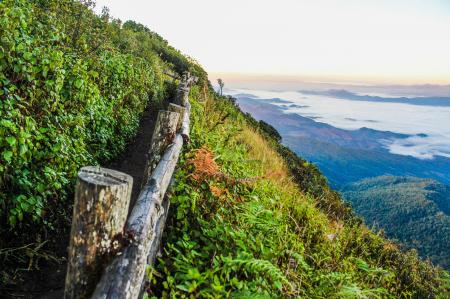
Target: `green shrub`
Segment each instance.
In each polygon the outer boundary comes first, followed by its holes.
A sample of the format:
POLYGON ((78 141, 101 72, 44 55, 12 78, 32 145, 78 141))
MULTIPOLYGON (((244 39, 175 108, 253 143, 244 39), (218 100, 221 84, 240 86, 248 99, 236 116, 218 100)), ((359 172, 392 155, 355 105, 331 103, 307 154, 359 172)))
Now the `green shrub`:
POLYGON ((281 142, 282 138, 278 131, 271 125, 266 122, 265 122, 262 120, 260 120, 259 123, 259 127, 262 130, 269 136, 278 142, 281 142))
POLYGON ((70 213, 69 209, 61 210, 62 205, 68 208, 67 198, 72 189, 74 179, 79 168, 84 165, 103 163, 117 157, 124 149, 127 143, 136 133, 140 117, 150 100, 159 102, 165 95, 167 86, 164 82, 164 70, 170 68, 174 61, 185 61, 182 65, 177 65, 176 70, 180 72, 187 71, 191 64, 182 54, 173 50, 167 43, 147 29, 137 32, 132 28, 122 28, 120 20, 110 20, 106 10, 100 18, 90 10, 91 1, 23 0, 5 0, 0 3, 0 187, 0 222, 2 234, 36 222, 50 227, 70 213), (165 61, 159 57, 159 51, 166 51, 165 61))

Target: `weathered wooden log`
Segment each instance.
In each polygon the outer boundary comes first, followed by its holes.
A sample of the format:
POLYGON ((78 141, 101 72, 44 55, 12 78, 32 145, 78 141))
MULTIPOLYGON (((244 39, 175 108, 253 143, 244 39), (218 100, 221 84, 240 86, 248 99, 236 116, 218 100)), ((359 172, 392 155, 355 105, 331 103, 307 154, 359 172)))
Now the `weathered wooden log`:
POLYGON ((185 105, 188 101, 188 98, 190 90, 190 86, 189 86, 187 81, 182 81, 179 85, 177 89, 176 97, 175 98, 174 103, 181 106, 185 107, 185 105))
POLYGON ((180 116, 177 125, 177 132, 179 132, 182 127, 183 123, 186 113, 186 108, 179 105, 173 104, 175 103, 170 103, 168 106, 168 111, 175 112, 179 113, 180 116))
POLYGON ((150 177, 148 182, 142 190, 127 222, 126 230, 134 235, 135 240, 128 246, 113 261, 106 269, 94 293, 92 298, 118 298, 116 299, 127 298, 134 299, 138 297, 144 277, 147 264, 147 260, 153 243, 158 238, 157 233, 157 225, 164 213, 167 213, 162 206, 162 202, 169 184, 180 154, 183 143, 182 137, 178 134, 173 143, 167 150, 150 177))
POLYGON ((164 212, 158 220, 155 226, 154 235, 155 233, 155 238, 151 244, 149 252, 147 259, 147 264, 149 265, 153 265, 156 259, 157 255, 159 251, 163 233, 165 225, 166 220, 168 215, 168 211, 170 206, 170 202, 168 198, 164 197, 162 204, 161 204, 164 211, 164 212))
POLYGON ((153 171, 160 160, 166 148, 172 143, 176 133, 180 115, 179 113, 175 112, 166 111, 160 110, 158 114, 157 119, 152 137, 150 149, 148 155, 147 163, 145 168, 144 175, 142 182, 142 187, 146 184, 148 179, 153 171))
POLYGON ((191 107, 189 102, 188 102, 185 107, 186 108, 186 112, 184 116, 184 118, 182 122, 181 133, 183 137, 185 142, 188 142, 189 140, 190 121, 190 113, 191 107))
POLYGON ((83 167, 78 174, 78 180, 75 190, 75 195, 68 261, 64 298, 88 298, 93 292, 102 272, 104 260, 115 248, 114 236, 122 232, 125 224, 131 195, 133 180, 131 176, 117 171, 98 167, 83 167))
POLYGON ((184 107, 186 107, 189 102, 189 97, 190 87, 186 86, 181 90, 181 105, 184 107))

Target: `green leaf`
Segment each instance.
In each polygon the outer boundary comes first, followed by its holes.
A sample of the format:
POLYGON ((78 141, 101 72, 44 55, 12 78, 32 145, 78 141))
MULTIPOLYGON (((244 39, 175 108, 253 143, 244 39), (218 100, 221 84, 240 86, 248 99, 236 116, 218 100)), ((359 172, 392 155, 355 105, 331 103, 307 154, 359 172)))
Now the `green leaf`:
POLYGON ((75 80, 74 84, 76 88, 80 88, 82 85, 83 81, 80 79, 76 79, 78 80, 75 80))
POLYGON ((28 52, 25 52, 23 56, 25 60, 31 60, 32 56, 32 53, 28 52))
POLYGON ((14 130, 16 127, 14 123, 12 121, 8 120, 1 120, 0 123, 1 126, 8 128, 12 130, 14 130))
POLYGON ((92 77, 94 78, 98 78, 99 74, 98 72, 92 70, 92 71, 89 72, 92 77))
POLYGON ((38 185, 37 183, 36 189, 39 193, 43 193, 45 190, 45 188, 44 184, 40 183, 38 185))
POLYGON ((28 148, 26 144, 21 144, 19 150, 19 154, 22 158, 28 150, 28 148))
POLYGON ((61 150, 62 146, 62 145, 63 144, 60 143, 56 144, 56 145, 52 147, 52 151, 55 153, 59 152, 61 150))
POLYGON ((280 290, 282 290, 282 283, 280 281, 276 281, 273 283, 276 288, 280 290))
POLYGON ((4 151, 2 155, 5 161, 10 162, 11 162, 11 159, 13 155, 13 152, 11 151, 4 151))
POLYGON ((11 147, 15 145, 16 143, 16 138, 11 136, 7 137, 6 136, 6 140, 11 147))
POLYGON ((19 210, 18 213, 18 220, 21 221, 23 220, 23 214, 22 210, 19 210))
POLYGON ((22 202, 21 201, 20 206, 23 211, 28 211, 28 208, 31 206, 26 202, 22 202))
POLYGON ((35 205, 36 203, 36 198, 34 197, 29 197, 27 200, 27 202, 31 205, 35 205))
POLYGON ((176 285, 176 289, 177 288, 186 292, 189 292, 189 289, 186 285, 182 284, 178 284, 180 285, 176 285))
POLYGON ((17 219, 14 215, 10 215, 9 218, 9 222, 12 227, 14 227, 16 225, 17 219))

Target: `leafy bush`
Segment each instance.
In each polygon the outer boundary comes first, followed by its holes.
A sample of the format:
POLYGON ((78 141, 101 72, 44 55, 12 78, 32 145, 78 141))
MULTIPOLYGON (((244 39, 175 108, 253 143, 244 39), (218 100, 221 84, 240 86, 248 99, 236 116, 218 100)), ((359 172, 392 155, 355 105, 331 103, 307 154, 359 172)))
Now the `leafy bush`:
POLYGON ((267 123, 262 120, 260 120, 259 123, 259 127, 269 136, 278 142, 281 142, 282 138, 278 131, 271 125, 267 123))
POLYGON ((137 31, 129 26, 122 27, 120 20, 110 20, 107 11, 100 17, 91 12, 92 1, 22 0, 5 0, 0 3, 0 146, 0 221, 2 234, 20 227, 25 228, 31 223, 43 224, 51 228, 68 214, 67 198, 78 170, 82 165, 104 163, 121 153, 138 128, 139 119, 149 101, 160 101, 166 94, 163 71, 170 68, 174 61, 183 61, 175 69, 180 72, 187 71, 191 64, 182 54, 174 50, 148 29, 137 31), (159 57, 159 51, 166 51, 165 61, 159 57))

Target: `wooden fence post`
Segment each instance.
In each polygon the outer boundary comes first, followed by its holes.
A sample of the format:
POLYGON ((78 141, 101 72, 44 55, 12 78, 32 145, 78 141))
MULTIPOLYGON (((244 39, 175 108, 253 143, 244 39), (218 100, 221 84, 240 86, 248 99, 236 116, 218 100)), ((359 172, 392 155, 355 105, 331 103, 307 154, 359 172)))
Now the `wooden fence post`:
POLYGON ((132 243, 123 249, 121 255, 117 255, 105 270, 101 279, 97 286, 92 298, 99 299, 106 299, 110 298, 121 299, 134 299, 138 297, 144 278, 148 259, 152 244, 157 237, 155 233, 161 233, 161 230, 157 228, 160 218, 168 211, 164 210, 163 198, 168 188, 182 148, 183 142, 181 135, 177 135, 173 144, 167 149, 150 178, 148 183, 142 190, 137 200, 127 221, 126 230, 134 233, 135 239, 132 243))
POLYGON ((125 230, 133 236, 132 242, 123 248, 106 267, 91 298, 100 299, 116 298, 121 299, 137 299, 144 289, 143 285, 147 263, 153 264, 160 244, 170 202, 165 195, 173 175, 183 145, 189 138, 189 123, 190 105, 188 99, 190 86, 197 78, 191 78, 187 72, 183 77, 177 91, 177 96, 175 100, 179 105, 171 104, 167 111, 159 111, 152 138, 145 171, 139 196, 128 218, 125 230))
POLYGON ((175 137, 180 114, 176 112, 173 112, 160 110, 158 114, 152 138, 151 143, 150 149, 148 153, 147 164, 145 168, 142 184, 141 188, 146 185, 148 179, 163 155, 168 145, 172 143, 175 137))
POLYGON ((178 87, 177 92, 177 94, 175 100, 174 99, 175 104, 185 107, 189 100, 189 98, 188 100, 190 88, 187 82, 181 82, 178 87))
POLYGON ((184 119, 182 121, 181 135, 182 135, 185 142, 189 142, 190 120, 190 112, 191 108, 190 103, 187 103, 186 107, 186 111, 184 119))
POLYGON ((183 86, 181 90, 180 100, 181 102, 181 106, 182 106, 186 107, 189 102, 189 96, 190 88, 187 86, 183 86))
POLYGON ((126 221, 131 195, 133 180, 131 176, 114 170, 90 166, 81 168, 78 174, 78 180, 76 185, 71 234, 65 288, 64 298, 88 298, 95 288, 104 268, 104 259, 115 250, 117 245, 113 237, 122 232, 126 221))
POLYGON ((186 112, 186 108, 179 105, 173 104, 175 103, 170 103, 168 107, 168 110, 172 112, 176 112, 180 114, 179 119, 177 126, 177 131, 178 133, 181 129, 186 112))

